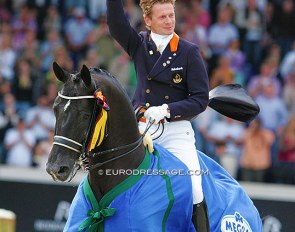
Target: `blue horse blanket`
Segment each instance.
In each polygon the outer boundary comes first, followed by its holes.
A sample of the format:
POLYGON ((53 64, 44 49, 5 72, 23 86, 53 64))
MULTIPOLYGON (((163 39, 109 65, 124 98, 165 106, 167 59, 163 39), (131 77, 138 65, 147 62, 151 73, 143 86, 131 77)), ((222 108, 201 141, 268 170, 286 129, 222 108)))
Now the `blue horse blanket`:
MULTIPOLYGON (((132 231, 153 232, 162 231, 173 232, 177 231, 186 232, 196 232, 191 220, 192 214, 192 204, 191 173, 181 161, 168 151, 159 145, 154 145, 155 150, 153 154, 146 153, 144 160, 131 176, 112 189, 97 203, 88 181, 87 177, 82 181, 72 202, 68 219, 64 231, 68 232, 87 231, 101 231, 110 232, 117 231, 128 232, 132 231)), ((221 166, 201 152, 198 152, 201 169, 199 174, 203 174, 202 181, 204 194, 207 202, 210 224, 210 231, 213 232, 217 231, 258 232, 262 231, 262 223, 258 212, 253 203, 241 187, 221 166)))

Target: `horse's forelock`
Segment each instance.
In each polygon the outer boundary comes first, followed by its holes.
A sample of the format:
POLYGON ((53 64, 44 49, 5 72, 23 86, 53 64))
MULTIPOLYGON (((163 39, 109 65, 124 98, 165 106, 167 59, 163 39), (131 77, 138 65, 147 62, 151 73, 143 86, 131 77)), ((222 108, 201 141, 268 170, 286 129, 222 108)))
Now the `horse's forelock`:
POLYGON ((70 78, 68 79, 66 83, 63 84, 61 91, 63 95, 70 96, 77 96, 83 94, 81 91, 83 86, 81 85, 82 81, 81 76, 80 78, 80 73, 76 73, 74 74, 70 74, 70 78))

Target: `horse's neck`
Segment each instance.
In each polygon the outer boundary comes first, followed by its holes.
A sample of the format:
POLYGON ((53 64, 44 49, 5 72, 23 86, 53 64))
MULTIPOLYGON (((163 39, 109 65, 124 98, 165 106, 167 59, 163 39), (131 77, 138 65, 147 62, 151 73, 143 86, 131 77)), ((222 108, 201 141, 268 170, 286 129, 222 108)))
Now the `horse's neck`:
POLYGON ((98 201, 107 193, 113 188, 127 178, 131 172, 125 170, 133 170, 137 168, 143 160, 145 152, 144 147, 140 146, 136 151, 116 160, 97 168, 90 172, 89 177, 89 181, 92 189, 97 200, 98 201))
MULTIPOLYGON (((121 173, 125 170, 133 170, 137 168, 144 158, 145 153, 144 146, 142 145, 134 151, 127 155, 110 162, 90 172, 90 184, 98 200, 110 190, 128 177, 127 173, 121 173)), ((130 102, 121 100, 119 107, 117 102, 111 105, 112 114, 109 118, 108 136, 104 144, 100 149, 105 150, 131 144, 139 139, 139 135, 138 128, 132 107, 130 107, 130 102)), ((103 161, 119 156, 133 149, 137 145, 104 155, 103 161)), ((97 160, 94 159, 90 161, 94 164, 97 161, 101 162, 103 160, 97 160)), ((123 99, 121 98, 117 97, 117 99, 123 99)))

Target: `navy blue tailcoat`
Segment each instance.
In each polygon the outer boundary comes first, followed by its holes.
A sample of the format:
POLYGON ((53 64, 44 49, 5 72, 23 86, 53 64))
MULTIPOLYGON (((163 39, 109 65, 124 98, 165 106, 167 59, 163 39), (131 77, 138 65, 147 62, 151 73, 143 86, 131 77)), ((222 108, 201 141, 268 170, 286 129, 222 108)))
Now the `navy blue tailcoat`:
POLYGON ((170 121, 183 120, 189 120, 204 111, 208 104, 209 87, 208 75, 197 45, 189 42, 181 38, 175 33, 172 39, 161 55, 157 50, 155 43, 152 40, 148 31, 137 33, 130 25, 128 20, 125 16, 123 6, 121 0, 107 0, 107 20, 111 35, 118 42, 134 61, 137 77, 137 86, 132 101, 134 107, 140 106, 157 106, 167 103, 170 110, 170 121))

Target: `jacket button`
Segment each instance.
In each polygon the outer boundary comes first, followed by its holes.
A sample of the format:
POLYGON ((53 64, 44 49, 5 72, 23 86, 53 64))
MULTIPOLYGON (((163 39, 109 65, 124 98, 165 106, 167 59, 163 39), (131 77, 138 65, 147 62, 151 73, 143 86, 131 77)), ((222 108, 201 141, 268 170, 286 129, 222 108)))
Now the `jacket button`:
POLYGON ((169 100, 167 99, 171 98, 169 96, 165 96, 165 99, 169 100))
POLYGON ((148 93, 150 93, 150 89, 146 89, 146 93, 150 94, 148 93))
POLYGON ((150 106, 150 103, 147 103, 145 104, 147 108, 148 107, 150 106))

